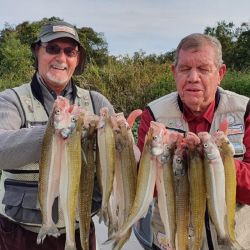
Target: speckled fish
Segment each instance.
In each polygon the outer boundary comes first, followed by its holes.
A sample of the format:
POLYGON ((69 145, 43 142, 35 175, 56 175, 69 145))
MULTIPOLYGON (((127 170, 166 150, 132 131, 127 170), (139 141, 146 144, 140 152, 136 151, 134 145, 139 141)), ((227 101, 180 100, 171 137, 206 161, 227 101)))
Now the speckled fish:
POLYGON ((206 132, 201 132, 197 134, 201 140, 203 146, 204 154, 204 159, 205 177, 206 183, 207 197, 208 211, 211 219, 215 226, 219 239, 223 240, 227 238, 227 234, 225 228, 226 213, 225 190, 225 179, 224 166, 221 158, 220 153, 218 148, 212 139, 211 135, 206 132))
POLYGON ((112 122, 112 118, 109 114, 108 108, 104 107, 100 111, 100 120, 97 129, 97 137, 99 157, 100 167, 101 186, 102 194, 102 203, 101 210, 99 214, 99 221, 103 220, 107 225, 108 221, 108 206, 109 200, 112 190, 114 177, 115 165, 115 141, 112 122))
POLYGON ((158 165, 157 174, 156 187, 157 191, 158 203, 160 216, 165 229, 166 241, 167 246, 171 249, 175 249, 176 222, 175 196, 174 172, 173 171, 173 155, 177 141, 178 142, 179 134, 174 132, 169 133, 166 129, 164 136, 164 150, 162 155, 160 155, 160 164, 158 165))
POLYGON ((189 165, 188 168, 188 172, 190 187, 190 199, 191 225, 194 232, 193 250, 200 250, 203 238, 204 225, 204 221, 206 206, 206 195, 205 172, 203 162, 200 141, 199 137, 195 133, 188 132, 185 138, 185 142, 188 148, 188 161, 189 165))
POLYGON ((173 162, 173 167, 175 183, 176 205, 176 248, 179 250, 184 250, 188 249, 188 228, 190 211, 189 198, 189 186, 187 162, 186 151, 185 147, 183 147, 182 143, 178 143, 176 149, 174 153, 173 162))
POLYGON ((81 245, 83 250, 89 250, 89 234, 91 218, 91 211, 92 201, 94 182, 95 166, 94 157, 94 147, 96 131, 98 120, 95 116, 84 114, 88 116, 88 118, 83 120, 85 120, 84 128, 85 126, 85 131, 84 135, 82 139, 82 161, 80 182, 79 191, 78 205, 79 209, 79 219, 80 233, 81 245))
MULTIPOLYGON (((138 174, 137 178, 137 182, 136 193, 134 201, 128 217, 123 224, 119 231, 112 237, 107 241, 114 240, 119 241, 120 238, 124 237, 130 229, 134 223, 144 216, 145 216, 148 210, 149 206, 153 199, 153 196, 156 179, 157 167, 157 156, 152 154, 152 146, 154 143, 154 139, 157 139, 159 135, 155 133, 153 124, 151 125, 145 139, 145 143, 140 162, 138 174)), ((155 151, 159 153, 159 148, 155 151)), ((156 144, 158 145, 158 141, 156 144)))
MULTIPOLYGON (((132 135, 131 127, 137 116, 141 114, 141 112, 135 111, 130 114, 130 126, 122 113, 117 114, 116 117, 117 126, 119 130, 117 135, 118 137, 116 141, 117 161, 117 166, 120 167, 119 174, 120 172, 120 178, 117 178, 116 185, 117 190, 121 190, 120 194, 117 191, 116 199, 118 202, 119 211, 118 216, 120 218, 118 222, 119 229, 129 215, 131 209, 135 198, 136 189, 137 169, 137 165, 134 152, 133 145, 134 143, 132 135)), ((117 250, 122 248, 122 247, 129 238, 131 234, 132 229, 129 229, 125 235, 114 242, 113 249, 117 250)))
POLYGON ((53 106, 52 112, 49 119, 43 140, 42 147, 41 156, 39 164, 39 172, 40 170, 39 179, 38 194, 42 215, 42 226, 38 235, 37 239, 37 243, 40 244, 44 239, 47 235, 51 235, 55 237, 59 236, 59 232, 55 224, 52 219, 52 208, 55 198, 59 196, 59 190, 62 160, 62 155, 64 154, 65 144, 67 137, 70 136, 75 126, 75 120, 71 121, 72 117, 69 111, 70 107, 69 102, 66 98, 59 96, 56 100, 53 106))
POLYGON ((71 133, 69 137, 65 141, 65 145, 64 152, 61 156, 61 170, 59 192, 59 198, 60 204, 62 208, 66 230, 66 237, 65 250, 76 250, 75 241, 75 229, 76 213, 76 209, 78 201, 78 195, 80 179, 81 171, 81 137, 82 131, 83 121, 80 115, 80 108, 76 105, 72 105, 69 111, 71 115, 71 120, 75 125, 75 129, 71 133))
POLYGON ((235 152, 233 145, 232 145, 227 137, 223 131, 219 131, 212 135, 214 139, 216 144, 220 150, 222 157, 224 165, 225 177, 226 202, 227 208, 227 229, 230 238, 233 242, 236 241, 235 234, 235 220, 236 198, 236 173, 235 164, 233 156, 235 152))

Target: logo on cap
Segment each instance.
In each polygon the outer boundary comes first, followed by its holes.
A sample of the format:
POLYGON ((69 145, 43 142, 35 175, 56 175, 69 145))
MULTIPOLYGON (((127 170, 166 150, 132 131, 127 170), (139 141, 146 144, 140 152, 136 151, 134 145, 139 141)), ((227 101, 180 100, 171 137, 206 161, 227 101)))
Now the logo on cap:
POLYGON ((72 28, 65 26, 53 26, 53 32, 64 32, 74 35, 72 36, 76 36, 76 31, 72 28))

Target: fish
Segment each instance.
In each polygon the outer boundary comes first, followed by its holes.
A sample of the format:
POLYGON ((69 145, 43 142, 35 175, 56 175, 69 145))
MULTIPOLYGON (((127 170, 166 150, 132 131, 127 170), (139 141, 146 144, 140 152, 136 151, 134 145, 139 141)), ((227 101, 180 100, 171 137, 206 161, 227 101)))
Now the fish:
POLYGON ((121 227, 116 234, 109 238, 106 242, 107 243, 114 240, 117 241, 126 235, 131 228, 134 223, 144 216, 145 216, 148 210, 149 206, 153 199, 153 195, 155 186, 157 169, 156 164, 157 166, 157 157, 152 154, 152 147, 154 139, 158 138, 159 134, 155 134, 154 126, 152 123, 151 125, 145 139, 145 143, 144 148, 142 152, 141 159, 139 165, 139 169, 137 177, 137 181, 135 198, 131 209, 128 216, 121 227))
POLYGON ((204 161, 205 175, 205 179, 207 194, 207 202, 209 215, 212 221, 215 226, 216 230, 218 236, 220 241, 226 240, 228 236, 225 228, 226 216, 226 212, 225 189, 225 178, 224 167, 220 153, 218 148, 214 142, 211 135, 207 132, 201 132, 197 134, 201 141, 204 152, 204 161))
POLYGON ((235 153, 234 147, 233 146, 226 135, 223 131, 217 131, 217 132, 213 134, 213 138, 220 151, 223 160, 225 175, 225 188, 227 215, 227 229, 230 239, 234 242, 236 241, 235 232, 235 221, 236 199, 236 185, 237 187, 236 178, 236 171, 234 159, 233 157, 235 153))
POLYGON ((81 172, 79 188, 78 206, 79 210, 79 217, 80 235, 81 245, 83 250, 89 250, 89 236, 91 217, 91 212, 92 200, 94 184, 95 168, 94 151, 94 147, 96 135, 96 128, 98 123, 98 119, 93 115, 88 116, 88 121, 85 117, 84 125, 85 131, 81 144, 81 152, 82 156, 81 165, 81 172))
POLYGON ((70 121, 69 119, 68 110, 70 106, 68 100, 64 98, 59 96, 55 101, 48 121, 43 139, 41 150, 41 156, 39 162, 39 172, 38 193, 38 197, 41 210, 42 214, 42 225, 38 234, 37 239, 37 244, 41 244, 47 235, 58 237, 60 234, 52 218, 52 208, 55 198, 59 196, 59 183, 61 171, 61 156, 65 142, 65 134, 61 132, 64 131, 68 126, 70 121))
POLYGON ((190 186, 190 199, 191 225, 194 232, 194 239, 192 243, 193 244, 192 249, 195 250, 200 250, 203 238, 204 228, 204 222, 206 207, 206 194, 205 173, 202 155, 202 151, 200 142, 200 138, 195 134, 191 132, 187 132, 185 139, 184 139, 188 149, 188 174, 190 186))
POLYGON ((184 249, 188 249, 188 230, 190 210, 189 199, 190 191, 188 176, 188 169, 187 162, 186 149, 181 142, 178 142, 177 147, 175 150, 173 158, 173 167, 174 175, 175 189, 176 219, 176 248, 180 250, 184 249))
MULTIPOLYGON (((117 178, 116 186, 117 198, 119 209, 118 218, 118 229, 121 227, 127 217, 128 217, 134 201, 136 192, 137 172, 137 164, 133 146, 134 142, 132 132, 130 126, 134 123, 129 124, 122 112, 116 115, 116 119, 118 130, 117 137, 118 135, 118 140, 116 140, 117 158, 117 165, 119 169, 118 171, 120 178, 117 178)), ((115 241, 112 248, 116 250, 121 249, 131 235, 132 229, 130 228, 124 236, 115 241)), ((138 112, 132 112, 129 117, 130 118, 138 115, 138 112)))
POLYGON ((97 138, 100 168, 100 178, 102 194, 102 202, 101 209, 99 213, 99 222, 104 221, 106 225, 108 222, 108 206, 109 200, 112 190, 114 177, 115 165, 115 141, 112 120, 112 118, 109 113, 108 108, 104 107, 100 109, 100 119, 97 128, 97 138))
POLYGON ((160 161, 159 159, 160 164, 158 164, 156 185, 158 202, 160 216, 165 229, 166 241, 167 247, 171 249, 175 249, 176 222, 175 194, 175 188, 173 166, 173 155, 179 135, 178 133, 172 132, 170 133, 166 130, 164 134, 164 138, 163 140, 164 146, 164 150, 162 155, 160 155, 160 161))
POLYGON ((72 123, 75 123, 75 129, 71 132, 69 137, 65 141, 64 147, 64 151, 61 155, 61 169, 59 191, 59 197, 60 205, 62 208, 64 219, 66 231, 66 237, 65 250, 76 250, 75 241, 75 232, 76 210, 78 202, 78 196, 80 179, 81 173, 81 137, 83 124, 83 120, 80 114, 80 108, 76 105, 72 105, 69 111, 71 115, 71 119, 72 123))

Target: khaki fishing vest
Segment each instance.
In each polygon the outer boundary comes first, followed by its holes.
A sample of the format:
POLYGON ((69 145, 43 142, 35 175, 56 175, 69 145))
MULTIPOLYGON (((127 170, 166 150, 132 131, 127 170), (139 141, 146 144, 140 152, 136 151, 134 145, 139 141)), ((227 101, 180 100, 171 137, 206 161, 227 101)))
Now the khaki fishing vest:
MULTIPOLYGON (((39 166, 38 162, 32 163, 14 170, 4 171, 3 169, 0 184, 0 200, 2 201, 0 205, 0 214, 14 221, 19 223, 26 228, 36 232, 41 227, 41 213, 39 205, 37 192, 39 176, 39 166)), ((25 127, 29 127, 41 125, 45 125, 49 119, 43 106, 33 95, 31 89, 30 84, 25 84, 14 89, 20 100, 26 119, 25 127)), ((89 91, 77 87, 77 94, 75 102, 78 105, 91 112, 93 112, 93 107, 89 91)), ((53 210, 55 210, 53 217, 54 221, 57 221, 56 225, 59 229, 65 227, 62 210, 59 205, 58 197, 53 206, 53 210)))
MULTIPOLYGON (((210 131, 212 133, 218 130, 220 124, 226 117, 229 122, 229 132, 228 137, 235 149, 235 156, 239 159, 243 156, 245 149, 243 142, 243 138, 245 129, 244 124, 244 119, 243 119, 249 99, 247 97, 219 88, 220 96, 219 104, 215 112, 210 131)), ((189 131, 188 127, 188 123, 184 120, 183 115, 179 108, 177 100, 177 91, 162 97, 148 104, 155 118, 155 120, 164 124, 170 129, 184 132, 189 131)), ((244 249, 250 249, 250 206, 244 205, 246 206, 237 206, 236 211, 236 236, 237 240, 244 249)), ((157 198, 154 202, 152 219, 153 243, 160 248, 165 243, 164 227, 161 221, 157 202, 157 198)), ((210 222, 210 227, 214 248, 215 250, 220 249, 226 249, 218 245, 216 233, 214 225, 210 222)), ((203 244, 201 250, 209 250, 206 237, 204 236, 203 244)), ((192 230, 190 229, 189 239, 192 240, 192 230)))

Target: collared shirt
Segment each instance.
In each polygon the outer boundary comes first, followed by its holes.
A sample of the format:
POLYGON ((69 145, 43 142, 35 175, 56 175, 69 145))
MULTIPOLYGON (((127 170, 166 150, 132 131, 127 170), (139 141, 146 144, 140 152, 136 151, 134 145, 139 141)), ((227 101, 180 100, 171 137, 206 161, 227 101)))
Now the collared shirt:
POLYGON ((189 128, 190 131, 197 134, 200 132, 207 131, 211 130, 210 129, 214 114, 215 102, 214 100, 209 106, 207 110, 203 113, 199 115, 197 115, 193 114, 189 108, 187 106, 183 105, 183 109, 184 119, 187 121, 189 128))

